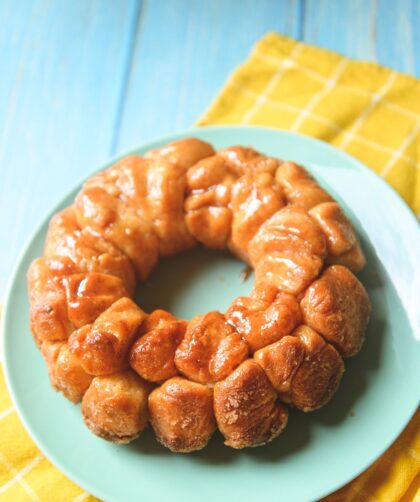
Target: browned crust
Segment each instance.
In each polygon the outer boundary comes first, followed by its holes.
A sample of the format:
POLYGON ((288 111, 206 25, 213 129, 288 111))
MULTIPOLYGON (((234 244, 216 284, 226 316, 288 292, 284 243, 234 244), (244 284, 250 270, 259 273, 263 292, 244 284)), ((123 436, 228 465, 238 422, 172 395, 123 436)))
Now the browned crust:
POLYGON ((224 380, 215 384, 214 391, 214 407, 217 424, 220 431, 225 436, 225 444, 236 449, 258 446, 268 443, 278 436, 286 426, 288 415, 286 408, 278 402, 276 393, 264 372, 258 364, 250 359, 242 364, 224 380))
POLYGON ((81 410, 83 418, 86 424, 93 433, 107 440, 117 443, 127 443, 138 437, 146 426, 148 421, 147 397, 150 391, 150 385, 143 381, 131 370, 105 377, 95 377, 83 397, 81 410))
POLYGON ((336 347, 344 357, 354 356, 360 349, 364 341, 366 327, 370 316, 371 306, 366 290, 361 283, 347 268, 340 265, 335 265, 327 268, 319 279, 313 282, 308 288, 302 300, 301 305, 305 323, 321 334, 324 338, 336 347))
POLYGON ((140 376, 145 380, 156 383, 161 383, 168 379, 177 375, 178 371, 175 365, 175 352, 183 337, 188 323, 182 320, 178 320, 166 311, 160 310, 156 310, 150 315, 141 328, 141 335, 131 347, 129 354, 129 360, 131 368, 140 376))
POLYGON ((175 365, 181 373, 191 380, 203 383, 211 383, 223 379, 247 357, 249 350, 247 343, 227 321, 224 315, 216 311, 194 317, 189 323, 183 339, 175 352, 175 365))
POLYGON ((116 444, 127 444, 138 438, 141 432, 141 431, 131 435, 116 435, 102 428, 96 424, 94 420, 90 419, 83 411, 82 408, 82 413, 83 419, 87 427, 97 436, 108 441, 112 442, 116 444))
POLYGON ((213 393, 209 388, 201 384, 190 381, 180 377, 175 377, 166 381, 163 385, 152 392, 149 397, 149 407, 150 421, 159 442, 172 451, 187 453, 204 448, 215 430, 215 422, 213 408, 213 393))
POLYGON ((109 375, 124 370, 128 365, 128 352, 146 315, 130 298, 122 298, 113 304, 95 320, 93 324, 84 326, 72 333, 69 339, 69 347, 71 352, 79 361, 84 370, 90 375, 109 375))

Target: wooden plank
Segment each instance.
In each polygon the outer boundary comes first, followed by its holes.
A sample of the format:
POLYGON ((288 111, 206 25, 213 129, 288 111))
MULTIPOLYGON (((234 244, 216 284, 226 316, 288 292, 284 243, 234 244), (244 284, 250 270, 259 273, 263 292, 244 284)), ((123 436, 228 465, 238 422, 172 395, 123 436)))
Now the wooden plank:
POLYGON ((249 0, 215 0, 203 2, 196 0, 178 0, 173 2, 151 1, 144 2, 141 29, 138 33, 136 47, 119 137, 117 144, 120 151, 155 136, 189 127, 196 121, 219 91, 231 71, 246 58, 253 44, 268 31, 273 30, 295 37, 299 36, 301 2, 297 1, 249 0))
POLYGON ((318 45, 358 59, 375 61, 383 65, 391 67, 401 71, 419 75, 420 65, 420 53, 414 49, 420 47, 420 36, 418 27, 420 23, 420 3, 416 0, 401 0, 397 3, 393 0, 368 1, 364 0, 344 0, 336 2, 331 2, 327 0, 306 0, 304 9, 303 38, 306 42, 318 45))
POLYGON ((385 65, 390 66, 400 71, 420 75, 420 56, 419 52, 420 44, 420 38, 419 31, 420 23, 420 4, 418 0, 399 0, 397 5, 394 0, 380 0, 378 4, 376 29, 377 49, 378 61, 385 65))
POLYGON ((408 15, 410 22, 411 28, 413 49, 414 55, 414 68, 413 73, 418 77, 420 77, 420 28, 419 30, 420 22, 420 2, 417 0, 412 0, 410 11, 409 10, 408 15))
POLYGON ((95 0, 29 1, 3 0, 0 4, 0 18, 3 22, 0 37, 0 65, 2 69, 0 99, 0 243, 0 295, 4 294, 5 282, 20 249, 38 221, 69 187, 101 161, 108 157, 114 140, 115 123, 126 83, 125 78, 138 18, 139 3, 135 0, 95 0))
POLYGON ((376 16, 375 2, 364 0, 342 0, 334 2, 327 0, 306 0, 303 16, 303 41, 313 44, 341 53, 350 57, 374 61, 376 57, 375 30, 376 16))

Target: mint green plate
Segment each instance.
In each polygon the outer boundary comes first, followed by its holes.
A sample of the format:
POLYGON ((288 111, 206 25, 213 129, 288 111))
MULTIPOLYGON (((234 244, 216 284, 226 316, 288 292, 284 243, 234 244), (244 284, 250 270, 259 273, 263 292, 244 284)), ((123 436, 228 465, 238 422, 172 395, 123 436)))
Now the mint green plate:
MULTIPOLYGON (((408 422, 419 402, 420 350, 418 326, 420 281, 419 274, 420 240, 418 223, 403 201, 378 177, 354 159, 324 143, 310 138, 266 128, 221 127, 200 129, 166 137, 134 150, 139 153, 186 135, 194 135, 221 147, 234 144, 250 145, 266 153, 304 163, 344 206, 361 237, 369 264, 361 276, 374 305, 365 345, 360 355, 346 362, 347 369, 340 388, 333 401, 321 410, 307 415, 292 410, 288 427, 280 437, 265 447, 238 451, 225 447, 218 433, 203 451, 187 455, 174 454, 157 444, 150 429, 130 446, 117 446, 99 439, 90 433, 81 419, 79 406, 74 406, 51 389, 45 365, 29 334, 26 271, 32 259, 41 254, 48 221, 52 214, 72 201, 81 184, 71 191, 47 216, 30 240, 16 267, 4 310, 4 357, 7 382, 20 417, 34 440, 47 457, 70 478, 91 493, 108 501, 222 501, 300 501, 317 499, 340 487, 369 466, 392 442, 408 422)), ((138 298, 143 308, 163 307, 184 318, 213 309, 225 309, 233 297, 250 291, 252 279, 242 282, 239 276, 244 266, 228 254, 197 249, 181 256, 163 261, 155 274, 140 290, 138 298)))

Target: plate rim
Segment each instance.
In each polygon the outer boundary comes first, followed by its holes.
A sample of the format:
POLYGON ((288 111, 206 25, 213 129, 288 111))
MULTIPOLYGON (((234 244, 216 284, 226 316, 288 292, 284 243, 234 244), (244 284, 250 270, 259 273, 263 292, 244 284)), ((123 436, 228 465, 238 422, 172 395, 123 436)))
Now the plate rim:
MULTIPOLYGON (((155 147, 156 143, 164 143, 184 137, 192 136, 202 131, 242 129, 247 130, 266 131, 270 133, 278 133, 297 137, 304 141, 313 142, 342 157, 356 168, 375 179, 398 203, 399 207, 414 224, 418 225, 418 221, 414 213, 399 193, 378 174, 348 153, 318 138, 278 128, 262 126, 250 126, 231 124, 224 125, 199 126, 155 137, 152 139, 129 148, 118 154, 111 157, 97 165, 84 176, 73 183, 43 215, 23 245, 14 264, 12 273, 7 283, 5 299, 3 303, 2 316, 0 327, 1 340, 0 351, 2 358, 2 364, 7 390, 14 406, 19 419, 30 437, 42 453, 54 466, 79 487, 94 496, 103 500, 112 500, 97 486, 90 486, 89 482, 81 481, 78 476, 62 465, 60 458, 39 440, 35 432, 18 404, 19 398, 13 386, 11 371, 6 354, 6 328, 9 323, 9 312, 13 289, 23 261, 29 250, 33 241, 42 228, 62 205, 70 193, 76 190, 91 176, 126 156, 135 154, 140 149, 147 150, 155 147)), ((312 495, 310 500, 318 499, 334 492, 356 478, 369 467, 391 446, 406 427, 414 415, 419 405, 418 401, 413 407, 408 418, 384 443, 375 453, 367 456, 368 459, 348 476, 342 476, 339 481, 331 484, 328 490, 320 489, 312 495)), ((409 328, 413 329, 411 323, 409 328)))

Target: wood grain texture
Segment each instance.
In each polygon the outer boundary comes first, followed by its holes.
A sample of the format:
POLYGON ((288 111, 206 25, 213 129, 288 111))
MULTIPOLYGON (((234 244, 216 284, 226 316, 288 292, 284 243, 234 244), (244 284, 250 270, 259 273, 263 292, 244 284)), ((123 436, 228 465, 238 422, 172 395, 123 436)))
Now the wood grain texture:
POLYGON ((0 107, 0 168, 1 172, 0 197, 0 296, 3 292, 7 276, 24 241, 45 212, 79 179, 90 171, 96 164, 109 156, 114 135, 116 118, 124 92, 124 71, 127 65, 126 57, 133 39, 133 24, 136 23, 138 3, 133 1, 115 2, 111 0, 83 1, 63 0, 59 2, 44 0, 29 2, 3 0, 0 4, 0 19, 11 19, 10 23, 3 23, 0 57, 1 78, 0 107), (18 4, 18 13, 13 9, 18 4))
POLYGON ((334 2, 327 0, 306 0, 303 19, 303 41, 332 50, 357 59, 376 60, 375 16, 376 10, 376 2, 367 0, 341 0, 334 2))
POLYGON ((146 0, 142 10, 141 28, 138 33, 119 137, 118 151, 161 134, 189 127, 195 122, 218 92, 229 74, 247 55, 254 42, 270 30, 278 31, 295 37, 299 35, 300 15, 300 2, 274 2, 270 0, 253 0, 235 1, 215 0, 203 2, 196 0, 180 0, 168 2, 146 0))
POLYGON ((0 0, 0 159, 0 302, 5 290, 5 284, 21 247, 45 212, 79 179, 112 154, 156 136, 191 126, 201 115, 218 92, 232 70, 245 59, 253 44, 268 31, 273 30, 356 58, 374 60, 402 71, 420 75, 420 2, 416 0, 288 0, 59 0, 0 0))
POLYGON ((403 72, 420 75, 420 2, 417 0, 399 0, 398 4, 390 0, 379 0, 377 6, 375 26, 377 54, 377 59, 384 64, 403 72))

